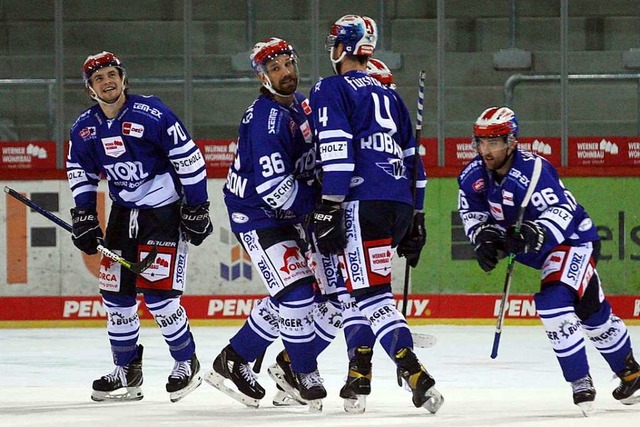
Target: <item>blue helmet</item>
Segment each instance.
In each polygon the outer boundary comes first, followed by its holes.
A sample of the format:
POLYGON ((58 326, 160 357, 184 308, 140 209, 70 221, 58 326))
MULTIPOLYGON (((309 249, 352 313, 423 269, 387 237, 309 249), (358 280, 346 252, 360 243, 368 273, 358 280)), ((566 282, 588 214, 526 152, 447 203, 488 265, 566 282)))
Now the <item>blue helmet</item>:
POLYGON ((353 15, 345 15, 335 22, 326 38, 325 45, 326 49, 330 52, 330 58, 334 72, 339 75, 338 65, 347 55, 354 56, 366 56, 370 57, 374 52, 377 41, 377 26, 374 20, 365 16, 353 15), (338 58, 334 59, 334 49, 342 43, 344 49, 338 58))

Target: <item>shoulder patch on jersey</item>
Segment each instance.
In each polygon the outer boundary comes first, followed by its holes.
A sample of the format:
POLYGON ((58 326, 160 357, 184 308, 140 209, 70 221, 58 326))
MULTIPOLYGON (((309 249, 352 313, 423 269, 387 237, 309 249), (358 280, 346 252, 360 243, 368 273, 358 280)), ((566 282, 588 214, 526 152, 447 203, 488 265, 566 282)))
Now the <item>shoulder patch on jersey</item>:
POLYGON ((78 135, 85 141, 89 139, 97 137, 96 136, 96 127, 94 126, 90 126, 82 129, 78 132, 78 135))
POLYGON ((484 178, 481 178, 472 183, 472 187, 475 192, 479 193, 485 190, 486 186, 486 184, 484 178))

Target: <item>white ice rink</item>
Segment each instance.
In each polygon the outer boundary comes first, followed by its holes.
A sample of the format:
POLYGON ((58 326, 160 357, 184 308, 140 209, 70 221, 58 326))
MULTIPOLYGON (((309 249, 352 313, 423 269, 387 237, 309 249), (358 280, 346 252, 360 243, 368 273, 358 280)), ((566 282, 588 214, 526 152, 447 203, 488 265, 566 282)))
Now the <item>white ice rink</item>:
MULTIPOLYGON (((287 427, 298 426, 421 426, 482 427, 524 426, 531 427, 560 426, 635 426, 640 418, 640 406, 623 406, 610 396, 617 384, 602 357, 589 348, 592 372, 598 395, 596 401, 598 409, 594 416, 585 419, 573 403, 570 386, 564 381, 541 326, 506 326, 503 331, 499 357, 495 361, 489 358, 494 331, 491 326, 413 326, 412 331, 436 334, 438 344, 430 349, 418 349, 417 353, 437 381, 437 387, 445 397, 445 404, 436 416, 412 406, 410 393, 397 386, 394 367, 380 347, 375 347, 373 389, 364 415, 349 415, 344 412, 338 393, 347 371, 345 348, 341 335, 321 356, 320 368, 329 396, 325 399, 323 414, 309 414, 304 407, 282 408, 270 404, 276 387, 265 371, 282 346, 277 341, 267 354, 259 380, 268 392, 258 409, 248 409, 205 383, 182 401, 172 404, 164 387, 173 363, 157 328, 147 326, 142 329, 141 342, 144 346, 144 400, 137 402, 104 404, 90 401, 91 382, 96 378, 113 370, 105 329, 0 329, 0 426, 90 426, 267 426, 287 427)), ((204 372, 238 327, 194 327, 193 331, 197 344, 197 352, 204 372)), ((633 343, 640 343, 640 326, 630 327, 633 343)))

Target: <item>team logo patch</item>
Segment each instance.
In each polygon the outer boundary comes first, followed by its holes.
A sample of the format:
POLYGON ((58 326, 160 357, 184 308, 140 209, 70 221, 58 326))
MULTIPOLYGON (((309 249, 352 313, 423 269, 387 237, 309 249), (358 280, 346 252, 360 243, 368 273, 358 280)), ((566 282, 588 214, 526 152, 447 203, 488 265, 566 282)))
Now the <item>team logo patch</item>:
POLYGON ((86 140, 96 136, 96 128, 92 126, 90 127, 86 127, 80 130, 79 135, 83 140, 86 140))
POLYGON ((142 137, 144 133, 144 127, 143 125, 131 122, 124 122, 122 125, 122 134, 138 138, 142 137))
POLYGON ((115 137, 103 138, 101 140, 105 153, 107 156, 116 158, 120 156, 126 152, 126 148, 122 139, 119 135, 115 137))
POLYGON ((477 180, 472 184, 472 188, 473 188, 475 192, 482 192, 485 188, 485 183, 484 179, 481 178, 477 180))
POLYGON ((380 247, 374 247, 368 248, 368 252, 367 255, 371 273, 386 277, 389 277, 391 273, 391 260, 393 255, 391 251, 389 246, 382 246, 380 247))

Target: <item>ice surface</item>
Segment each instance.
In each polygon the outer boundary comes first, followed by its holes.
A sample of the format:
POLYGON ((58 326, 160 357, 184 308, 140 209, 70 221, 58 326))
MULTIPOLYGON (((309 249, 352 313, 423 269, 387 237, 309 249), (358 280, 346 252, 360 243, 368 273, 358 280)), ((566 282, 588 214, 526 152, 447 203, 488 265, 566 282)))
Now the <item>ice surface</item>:
MULTIPOLYGON (((394 365, 378 345, 374 350, 372 394, 368 399, 366 413, 359 415, 345 414, 338 394, 348 368, 342 335, 320 356, 320 368, 329 396, 325 399, 323 414, 309 414, 304 407, 281 408, 270 404, 276 388, 265 372, 283 346, 278 340, 268 351, 259 380, 268 392, 258 409, 247 408, 205 383, 181 402, 171 403, 164 387, 173 364, 159 330, 148 326, 142 328, 140 341, 145 347, 143 367, 145 399, 138 402, 116 403, 97 403, 90 400, 91 381, 113 370, 105 329, 86 328, 70 329, 0 329, 0 426, 110 426, 261 426, 265 427, 320 426, 404 426, 499 427, 596 426, 609 425, 628 426, 637 425, 640 406, 625 406, 611 398, 611 391, 619 384, 602 358, 589 346, 592 376, 598 392, 596 415, 586 419, 572 402, 571 388, 563 379, 558 365, 541 326, 507 326, 503 329, 499 356, 494 360, 489 358, 495 328, 488 326, 440 326, 411 327, 414 332, 432 333, 438 337, 438 344, 430 349, 417 349, 416 353, 437 381, 437 387, 445 397, 445 404, 436 416, 412 406, 410 393, 396 385, 394 365)), ((212 361, 238 327, 194 327, 193 331, 203 371, 210 369, 212 361)), ((631 326, 630 332, 634 342, 640 342, 640 326, 631 326)))

